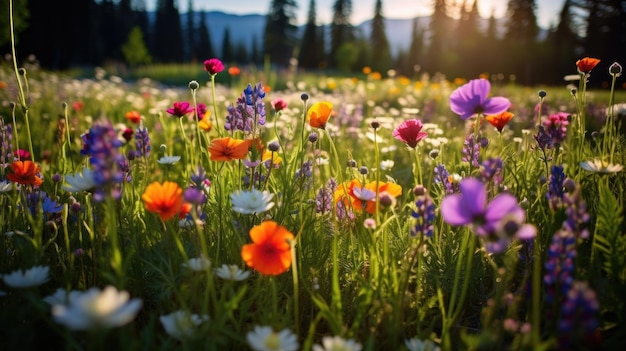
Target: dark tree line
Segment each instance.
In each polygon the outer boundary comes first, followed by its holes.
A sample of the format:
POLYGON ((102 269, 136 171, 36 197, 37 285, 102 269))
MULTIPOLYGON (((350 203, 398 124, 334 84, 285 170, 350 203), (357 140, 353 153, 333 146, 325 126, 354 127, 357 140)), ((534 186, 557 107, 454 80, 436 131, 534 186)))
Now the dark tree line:
MULTIPOLYGON (((147 12, 144 0, 67 0, 60 2, 45 0, 14 0, 15 27, 18 32, 17 53, 34 54, 45 68, 63 69, 76 65, 98 65, 108 62, 125 62, 131 65, 152 62, 191 62, 218 55, 225 62, 262 64, 265 59, 278 66, 285 66, 297 62, 300 68, 310 70, 327 69, 345 71, 360 71, 364 65, 384 74, 390 69, 408 76, 442 73, 449 77, 474 77, 481 73, 500 73, 523 84, 560 83, 564 75, 573 73, 573 61, 584 56, 598 57, 607 66, 616 61, 626 65, 626 0, 565 0, 556 22, 548 30, 540 30, 537 24, 535 0, 508 0, 506 19, 480 18, 478 11, 479 0, 452 1, 431 0, 433 12, 426 23, 416 18, 411 29, 411 43, 405 49, 393 54, 386 34, 382 0, 377 0, 372 12, 371 31, 366 35, 351 23, 353 5, 351 0, 334 0, 332 22, 324 26, 316 19, 316 0, 309 0, 307 22, 300 31, 296 24, 296 9, 299 3, 294 0, 271 0, 265 26, 258 42, 254 36, 252 47, 231 41, 232 28, 225 28, 221 47, 214 48, 209 24, 203 11, 194 11, 194 0, 189 0, 186 14, 179 13, 177 0, 157 0, 155 12, 147 12)), ((7 27, 7 6, 0 10, 2 27, 7 27)), ((4 52, 10 52, 6 33, 0 39, 4 52)))

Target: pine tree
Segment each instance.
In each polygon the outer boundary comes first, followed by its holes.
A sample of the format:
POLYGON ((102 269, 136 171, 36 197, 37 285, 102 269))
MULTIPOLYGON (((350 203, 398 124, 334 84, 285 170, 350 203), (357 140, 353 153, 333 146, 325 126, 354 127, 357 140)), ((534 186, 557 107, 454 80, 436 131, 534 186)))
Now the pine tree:
POLYGON ((230 34, 230 29, 231 28, 227 27, 224 30, 223 34, 222 47, 222 61, 226 63, 228 63, 233 62, 234 58, 234 50, 233 45, 231 41, 230 34))
POLYGON ((509 0, 507 8, 507 24, 505 37, 508 44, 507 50, 509 58, 509 72, 515 75, 518 80, 523 84, 533 84, 533 53, 536 49, 536 42, 538 29, 535 12, 536 6, 534 0, 509 0))
POLYGON ((315 0, 310 0, 307 21, 300 44, 300 49, 298 57, 299 65, 304 68, 311 69, 319 68, 322 52, 319 51, 319 42, 318 27, 316 23, 316 15, 315 0))
POLYGON ((413 19, 411 42, 404 67, 405 74, 413 75, 415 73, 422 69, 420 63, 423 59, 424 55, 424 31, 420 30, 419 26, 418 17, 413 19))
POLYGON ((484 50, 484 37, 481 32, 479 26, 480 16, 478 10, 478 0, 474 0, 470 10, 468 10, 468 0, 465 0, 462 7, 462 16, 458 22, 456 40, 456 45, 459 57, 464 63, 470 63, 461 65, 457 64, 452 67, 459 67, 456 72, 457 76, 464 77, 474 77, 481 73, 491 68, 483 62, 484 50))
POLYGON ((297 26, 295 25, 296 19, 295 10, 297 6, 294 0, 272 0, 267 17, 264 33, 264 53, 269 56, 272 63, 282 66, 287 66, 292 56, 294 47, 296 42, 297 26))
POLYGON ((354 35, 352 26, 350 22, 350 17, 352 13, 352 2, 349 0, 336 0, 333 6, 333 17, 330 29, 331 33, 331 39, 329 57, 329 62, 332 67, 337 67, 338 56, 341 48, 344 44, 352 42, 354 39, 354 35))
POLYGON ((389 44, 385 30, 384 18, 382 14, 382 0, 377 0, 375 6, 374 16, 372 20, 372 27, 370 40, 371 40, 371 66, 373 70, 380 72, 385 72, 391 68, 391 56, 389 44))
POLYGON ((194 49, 196 47, 196 43, 197 39, 196 38, 197 30, 194 19, 195 15, 193 8, 193 0, 189 0, 188 5, 186 21, 186 32, 187 42, 185 46, 187 52, 187 58, 193 60, 197 60, 197 54, 194 49))
POLYGON ((575 72, 573 63, 577 60, 577 56, 581 49, 581 43, 578 37, 576 27, 573 21, 572 4, 572 0, 565 0, 561 9, 557 26, 550 34, 548 39, 549 51, 549 57, 552 63, 550 72, 551 82, 556 83, 561 82, 564 76, 575 72))
POLYGON ((131 67, 134 67, 143 64, 147 64, 151 62, 151 58, 144 40, 143 34, 139 26, 136 26, 131 29, 127 41, 122 45, 121 50, 125 60, 131 67))
POLYGON ((202 61, 210 58, 214 56, 214 51, 209 30, 207 23, 207 17, 205 11, 200 11, 200 24, 198 30, 196 46, 194 51, 198 60, 202 61))
POLYGON ((447 49, 449 41, 450 21, 447 8, 446 0, 435 0, 434 2, 433 13, 430 19, 429 28, 429 46, 426 61, 425 59, 426 70, 432 73, 440 72, 446 67, 443 61, 445 50, 447 49))
POLYGON ((154 48, 153 52, 156 59, 165 62, 182 62, 184 57, 183 44, 183 37, 180 16, 174 0, 157 0, 156 18, 154 28, 154 48))

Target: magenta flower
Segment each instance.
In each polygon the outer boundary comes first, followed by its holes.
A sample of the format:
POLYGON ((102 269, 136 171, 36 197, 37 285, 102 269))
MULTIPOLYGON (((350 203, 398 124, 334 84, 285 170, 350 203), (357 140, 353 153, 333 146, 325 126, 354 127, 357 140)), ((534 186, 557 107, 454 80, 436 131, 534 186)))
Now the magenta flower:
POLYGON ((494 115, 504 112, 510 107, 511 103, 506 97, 495 97, 487 98, 491 86, 488 80, 484 79, 474 79, 456 89, 450 96, 450 107, 453 112, 460 115, 461 119, 466 120, 475 114, 494 115))
POLYGON ((516 198, 512 194, 505 193, 497 195, 491 202, 487 203, 487 193, 485 187, 477 178, 466 178, 459 183, 460 193, 449 195, 442 200, 441 211, 444 221, 455 226, 464 226, 469 225, 476 234, 488 240, 491 244, 492 251, 501 251, 505 245, 493 245, 509 242, 511 237, 515 236, 520 239, 530 239, 534 237, 537 229, 530 225, 525 224, 525 212, 519 205, 516 198))
POLYGON ((205 104, 203 103, 198 103, 196 111, 197 112, 198 120, 202 120, 207 112, 207 108, 205 104))
POLYGON ((182 117, 190 113, 194 112, 194 108, 187 102, 174 102, 173 107, 167 109, 167 113, 168 113, 173 116, 178 117, 182 117))
POLYGON ((272 99, 271 104, 272 106, 276 112, 282 111, 283 109, 287 108, 287 102, 285 102, 282 98, 278 98, 273 100, 272 99))
POLYGON ((224 66, 221 60, 220 60, 216 58, 210 58, 212 59, 205 60, 204 63, 204 68, 209 74, 214 75, 223 71, 224 70, 224 66))
POLYGON ((423 125, 421 121, 417 119, 410 119, 405 121, 397 127, 394 130, 392 135, 398 140, 402 141, 410 147, 414 149, 417 147, 417 143, 427 137, 427 133, 422 131, 423 125))

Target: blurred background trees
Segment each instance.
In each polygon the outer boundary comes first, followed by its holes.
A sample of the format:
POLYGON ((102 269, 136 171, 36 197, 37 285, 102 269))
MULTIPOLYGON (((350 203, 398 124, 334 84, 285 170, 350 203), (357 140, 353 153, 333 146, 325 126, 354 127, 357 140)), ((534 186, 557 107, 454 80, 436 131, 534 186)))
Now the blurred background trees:
MULTIPOLYGON (((552 84, 562 82, 564 75, 573 73, 573 61, 584 56, 600 57, 606 67, 615 61, 626 65, 626 0, 565 0, 557 20, 548 28, 538 28, 535 0, 508 0, 506 16, 501 19, 479 17, 477 0, 452 1, 431 0, 432 14, 429 18, 415 17, 405 35, 411 39, 403 49, 391 50, 388 33, 389 23, 382 10, 385 0, 377 0, 368 25, 356 26, 351 20, 353 5, 351 0, 335 0, 332 7, 332 22, 325 25, 316 20, 316 0, 306 1, 308 15, 306 23, 297 26, 295 11, 299 3, 294 0, 272 0, 259 33, 250 33, 251 43, 235 42, 232 35, 237 28, 226 28, 221 34, 215 31, 205 11, 194 11, 194 0, 187 0, 187 12, 179 13, 177 6, 182 0, 157 0, 155 11, 147 11, 145 0, 67 0, 60 2, 45 0, 13 0, 18 53, 24 57, 33 54, 45 69, 65 69, 75 66, 94 66, 109 63, 133 66, 150 63, 180 63, 201 61, 211 56, 219 57, 229 63, 262 65, 266 61, 280 68, 297 63, 299 68, 309 70, 335 70, 345 72, 360 72, 365 65, 385 76, 389 70, 411 77, 427 73, 431 75, 441 73, 450 79, 457 77, 472 78, 482 73, 495 74, 506 80, 528 85, 541 83, 552 84)), ((10 52, 9 30, 0 31, 0 46, 5 54, 10 52)), ((0 9, 0 26, 8 28, 8 3, 0 9)))

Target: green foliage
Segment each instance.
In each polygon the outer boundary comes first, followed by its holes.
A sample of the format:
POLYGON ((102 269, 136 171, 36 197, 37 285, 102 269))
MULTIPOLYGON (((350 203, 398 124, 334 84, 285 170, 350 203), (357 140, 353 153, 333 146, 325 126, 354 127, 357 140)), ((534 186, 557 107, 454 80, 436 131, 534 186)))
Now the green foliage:
POLYGON ((143 34, 140 27, 136 26, 132 28, 127 40, 123 45, 121 49, 124 56, 126 62, 133 67, 144 64, 148 64, 151 63, 152 59, 149 53, 145 42, 143 38, 143 34))
POLYGON ((11 0, 13 8, 13 14, 9 13, 9 2, 7 1, 0 9, 0 28, 4 28, 0 33, 0 47, 3 47, 11 41, 10 31, 9 29, 10 17, 11 15, 14 27, 13 27, 16 37, 16 42, 19 42, 19 33, 28 28, 29 12, 27 4, 29 0, 11 0))

